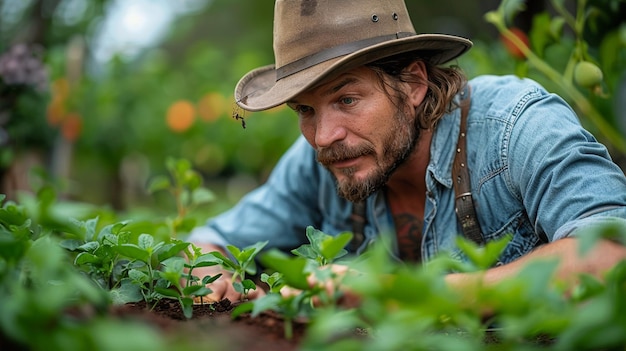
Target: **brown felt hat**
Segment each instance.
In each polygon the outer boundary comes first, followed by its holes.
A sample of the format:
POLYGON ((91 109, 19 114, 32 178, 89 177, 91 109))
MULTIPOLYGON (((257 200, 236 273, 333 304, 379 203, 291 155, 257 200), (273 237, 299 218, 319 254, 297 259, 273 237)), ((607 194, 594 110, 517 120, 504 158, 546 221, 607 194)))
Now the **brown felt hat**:
POLYGON ((406 52, 412 52, 436 65, 446 63, 467 51, 472 45, 471 41, 462 37, 439 34, 416 34, 403 0, 276 0, 273 32, 275 64, 257 68, 244 75, 235 87, 235 99, 240 107, 249 111, 261 111, 283 104, 304 91, 315 86, 332 75, 387 57, 406 52))

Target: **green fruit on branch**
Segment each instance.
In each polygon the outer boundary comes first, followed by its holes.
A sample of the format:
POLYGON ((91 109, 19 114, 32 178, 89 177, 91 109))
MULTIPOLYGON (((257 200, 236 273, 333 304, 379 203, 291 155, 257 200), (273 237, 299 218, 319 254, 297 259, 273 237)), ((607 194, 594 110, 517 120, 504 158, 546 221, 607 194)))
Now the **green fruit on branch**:
POLYGON ((585 61, 582 61, 577 63, 574 69, 574 80, 576 84, 582 87, 588 88, 592 88, 600 84, 603 78, 603 74, 601 70, 598 66, 593 63, 585 61))

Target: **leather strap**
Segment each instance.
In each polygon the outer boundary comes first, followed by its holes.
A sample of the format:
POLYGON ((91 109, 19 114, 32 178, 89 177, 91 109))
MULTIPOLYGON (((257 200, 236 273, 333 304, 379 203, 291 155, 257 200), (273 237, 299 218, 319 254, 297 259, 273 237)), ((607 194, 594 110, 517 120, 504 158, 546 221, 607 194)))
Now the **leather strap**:
POLYGON ((484 241, 476 214, 471 191, 471 185, 467 162, 466 144, 467 116, 471 102, 471 89, 468 85, 460 94, 461 119, 460 124, 460 129, 452 171, 453 184, 455 192, 455 210, 463 232, 465 237, 480 245, 484 243, 484 241))
POLYGON ((350 244, 350 247, 355 253, 361 245, 364 239, 364 230, 366 223, 366 207, 364 202, 357 202, 353 204, 351 217, 353 229, 353 238, 350 244))

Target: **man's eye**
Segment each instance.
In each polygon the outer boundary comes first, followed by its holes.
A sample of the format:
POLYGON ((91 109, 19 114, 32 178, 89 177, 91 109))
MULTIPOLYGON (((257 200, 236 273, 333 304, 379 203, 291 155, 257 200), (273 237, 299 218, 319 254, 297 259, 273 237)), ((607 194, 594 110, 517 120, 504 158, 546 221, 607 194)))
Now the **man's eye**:
POLYGON ((313 109, 309 106, 303 105, 298 105, 295 109, 297 113, 301 114, 305 114, 311 111, 313 109))
POLYGON ((355 99, 351 97, 343 97, 341 100, 342 103, 346 105, 350 105, 354 103, 355 101, 355 99))

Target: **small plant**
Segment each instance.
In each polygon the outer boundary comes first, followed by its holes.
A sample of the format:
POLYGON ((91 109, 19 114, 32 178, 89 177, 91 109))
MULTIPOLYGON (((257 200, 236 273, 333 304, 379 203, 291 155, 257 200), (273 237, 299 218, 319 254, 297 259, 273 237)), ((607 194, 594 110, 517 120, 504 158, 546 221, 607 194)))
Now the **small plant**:
POLYGON ((85 271, 88 276, 104 289, 109 290, 118 285, 123 267, 122 264, 126 262, 120 258, 120 253, 115 249, 118 245, 129 243, 130 241, 131 232, 124 229, 128 223, 127 221, 117 223, 106 226, 99 231, 96 230, 98 222, 98 217, 85 221, 71 220, 83 231, 81 240, 77 238, 64 240, 59 244, 64 248, 73 252, 78 252, 74 260, 75 265, 85 271))
POLYGON ((138 287, 141 294, 146 302, 151 303, 158 301, 161 297, 156 288, 159 287, 167 288, 166 282, 160 279, 159 269, 164 261, 181 253, 190 243, 174 240, 169 243, 155 241, 152 235, 144 233, 138 236, 137 244, 127 243, 115 246, 115 250, 122 255, 130 260, 128 264, 128 277, 121 280, 122 284, 126 281, 138 287))
POLYGON ((204 276, 201 280, 191 274, 192 268, 217 265, 220 261, 211 254, 206 254, 193 259, 188 264, 183 257, 172 257, 162 262, 165 269, 158 271, 159 276, 168 283, 166 287, 155 287, 156 292, 168 298, 172 298, 178 300, 182 308, 185 318, 192 318, 193 311, 194 298, 204 296, 213 292, 205 285, 213 282, 219 278, 221 274, 213 276, 204 276), (187 274, 182 274, 187 267, 187 274), (185 286, 182 285, 181 281, 185 281, 185 286))
MULTIPOLYGON (((291 251, 295 256, 290 256, 280 251, 273 249, 261 256, 261 261, 265 266, 275 271, 270 275, 263 273, 260 280, 269 285, 269 293, 258 299, 239 306, 233 311, 233 318, 250 311, 253 317, 267 310, 272 310, 280 314, 285 319, 285 337, 291 340, 293 333, 293 320, 299 317, 308 318, 313 312, 312 300, 317 297, 323 304, 334 304, 340 292, 336 291, 330 298, 322 286, 318 285, 311 286, 306 278, 313 274, 319 282, 338 279, 331 269, 322 269, 347 254, 345 247, 352 237, 351 233, 342 233, 334 237, 310 226, 305 230, 309 242, 291 251), (286 286, 299 290, 299 294, 282 294, 280 290, 286 286)), ((338 281, 334 286, 339 287, 338 281)))
POLYGON ((309 225, 306 229, 306 235, 309 241, 309 244, 305 244, 291 251, 294 255, 302 257, 316 262, 318 266, 324 266, 329 264, 344 256, 348 253, 345 249, 345 247, 351 240, 354 234, 347 232, 340 233, 336 236, 331 236, 309 225))
POLYGON ((189 215, 192 210, 202 205, 212 202, 215 198, 214 193, 202 186, 203 181, 201 176, 197 171, 193 170, 190 162, 185 159, 178 159, 168 158, 166 161, 166 167, 170 174, 170 176, 161 175, 153 178, 148 187, 148 191, 153 194, 159 191, 169 191, 175 198, 177 212, 174 219, 168 219, 167 222, 173 237, 177 237, 177 234, 181 232, 188 232, 197 225, 197 220, 189 215))
POLYGON ((232 278, 232 283, 235 290, 243 295, 244 299, 247 299, 247 296, 250 290, 256 289, 256 285, 252 280, 247 278, 247 275, 255 275, 257 272, 257 268, 255 260, 258 253, 266 246, 268 242, 259 242, 243 249, 240 249, 232 245, 228 245, 227 249, 233 257, 233 260, 216 251, 211 253, 216 257, 221 260, 221 264, 223 268, 233 273, 232 278))

